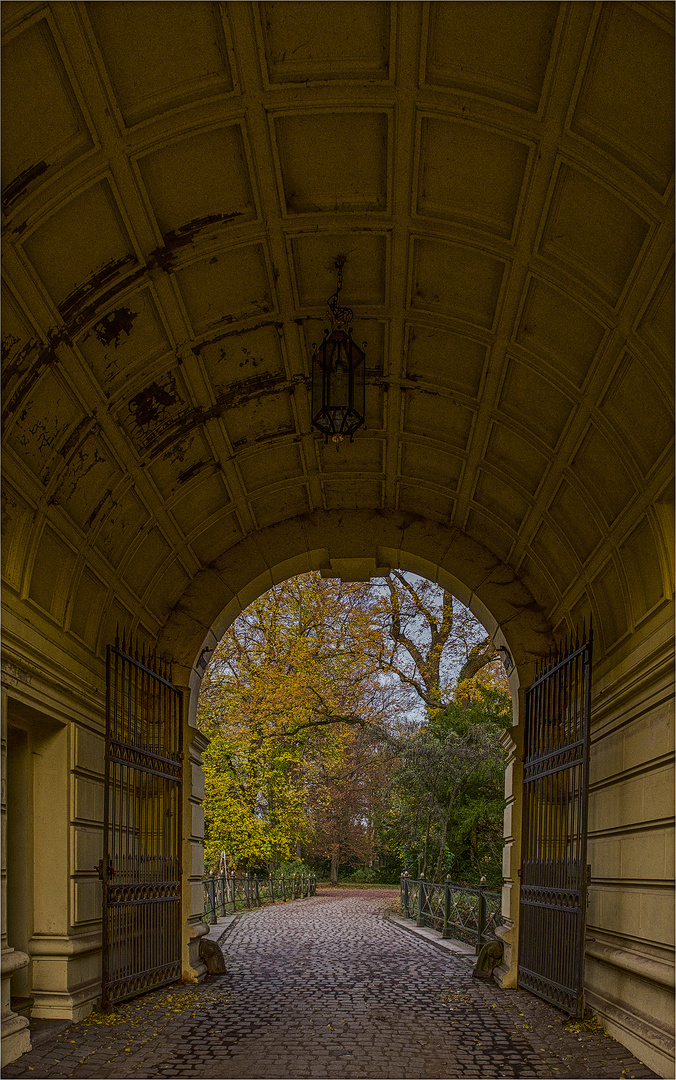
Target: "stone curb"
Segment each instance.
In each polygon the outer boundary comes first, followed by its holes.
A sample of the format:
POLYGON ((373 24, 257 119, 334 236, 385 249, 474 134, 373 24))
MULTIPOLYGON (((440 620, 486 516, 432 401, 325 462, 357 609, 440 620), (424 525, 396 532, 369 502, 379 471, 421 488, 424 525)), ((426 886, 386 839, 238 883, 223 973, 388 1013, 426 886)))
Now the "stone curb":
POLYGON ((387 911, 384 915, 384 919, 393 925, 412 934, 420 939, 424 940, 446 954, 451 954, 468 966, 473 967, 476 961, 477 955, 474 950, 465 944, 454 939, 446 939, 436 936, 439 932, 427 927, 420 927, 387 911))

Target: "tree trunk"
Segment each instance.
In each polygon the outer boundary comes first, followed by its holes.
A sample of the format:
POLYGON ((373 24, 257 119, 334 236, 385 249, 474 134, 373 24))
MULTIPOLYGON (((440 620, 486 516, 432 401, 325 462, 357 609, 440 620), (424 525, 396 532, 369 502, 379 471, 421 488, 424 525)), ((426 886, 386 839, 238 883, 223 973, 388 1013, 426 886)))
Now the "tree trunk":
POLYGON ((435 880, 440 882, 442 873, 443 861, 443 856, 446 844, 446 839, 448 823, 448 818, 444 818, 442 825, 438 858, 437 863, 435 880))
POLYGON ((429 842, 431 818, 431 814, 428 814, 427 819, 426 831, 424 848, 423 863, 421 874, 422 877, 426 879, 427 877, 429 842))
POLYGON ((338 885, 338 874, 340 850, 339 845, 335 845, 331 854, 331 860, 330 883, 338 885))

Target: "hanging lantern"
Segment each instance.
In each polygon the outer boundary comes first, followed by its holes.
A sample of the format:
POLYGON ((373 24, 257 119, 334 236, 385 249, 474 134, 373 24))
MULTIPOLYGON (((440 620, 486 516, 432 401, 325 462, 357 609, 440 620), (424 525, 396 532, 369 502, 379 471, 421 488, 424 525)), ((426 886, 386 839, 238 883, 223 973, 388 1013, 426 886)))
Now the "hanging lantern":
POLYGON ((324 338, 320 345, 312 344, 312 425, 324 434, 326 443, 330 437, 337 447, 347 435, 352 440, 356 430, 365 423, 365 342, 362 349, 352 341, 350 322, 354 315, 350 309, 340 307, 339 298, 342 287, 342 270, 346 258, 339 256, 335 265, 338 272, 337 289, 328 301, 331 329, 324 330, 324 338))

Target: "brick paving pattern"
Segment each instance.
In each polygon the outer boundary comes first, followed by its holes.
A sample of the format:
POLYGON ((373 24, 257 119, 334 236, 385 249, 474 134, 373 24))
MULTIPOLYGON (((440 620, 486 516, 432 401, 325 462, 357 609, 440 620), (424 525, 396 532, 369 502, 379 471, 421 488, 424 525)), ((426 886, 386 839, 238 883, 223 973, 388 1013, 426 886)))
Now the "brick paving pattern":
POLYGON ((470 964, 387 922, 382 915, 398 894, 379 890, 326 892, 313 898, 247 913, 233 924, 222 943, 228 973, 208 978, 202 985, 164 988, 122 1005, 107 1015, 93 1014, 5 1068, 5 1077, 79 1077, 98 1078, 185 1077, 278 1080, 292 1078, 403 1078, 414 1080, 438 1078, 623 1078, 656 1076, 618 1043, 602 1033, 565 1031, 563 1015, 529 994, 472 979, 470 964))

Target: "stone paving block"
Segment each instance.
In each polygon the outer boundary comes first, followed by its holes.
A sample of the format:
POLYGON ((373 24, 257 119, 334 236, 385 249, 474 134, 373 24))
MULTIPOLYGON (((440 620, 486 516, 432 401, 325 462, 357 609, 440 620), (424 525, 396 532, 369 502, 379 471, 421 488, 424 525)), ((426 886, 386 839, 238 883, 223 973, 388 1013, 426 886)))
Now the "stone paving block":
POLYGON ((608 1035, 567 1032, 563 1015, 523 990, 500 991, 494 983, 477 982, 462 957, 404 930, 382 917, 398 894, 375 890, 327 892, 313 898, 252 912, 231 922, 221 943, 226 959, 226 975, 211 976, 202 985, 166 987, 118 1007, 109 1015, 94 1014, 5 1068, 4 1076, 37 1080, 60 1077, 131 1078, 230 1080, 450 1080, 457 1078, 526 1078, 566 1080, 615 1080, 622 1075, 648 1080, 655 1075, 608 1035))

